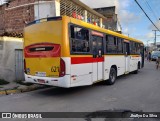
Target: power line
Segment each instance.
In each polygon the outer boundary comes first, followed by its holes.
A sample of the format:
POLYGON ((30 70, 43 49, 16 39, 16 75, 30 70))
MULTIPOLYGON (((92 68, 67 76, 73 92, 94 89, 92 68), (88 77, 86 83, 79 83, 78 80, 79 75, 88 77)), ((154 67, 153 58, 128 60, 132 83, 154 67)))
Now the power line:
POLYGON ((159 11, 159 8, 158 8, 155 6, 154 2, 152 2, 150 0, 145 0, 148 1, 148 3, 150 3, 150 5, 152 5, 152 10, 154 10, 154 12, 156 17, 159 19, 159 17, 156 16, 159 16, 159 12, 158 11, 159 11), (150 1, 150 2, 149 2, 150 1))
POLYGON ((156 18, 158 18, 156 14, 155 13, 147 0, 144 0, 145 3, 146 1, 146 6, 148 6, 148 7, 153 14, 156 19, 159 20, 156 18))
POLYGON ((141 6, 137 1, 137 0, 134 1, 137 3, 138 7, 139 6, 146 16, 155 27, 155 29, 156 27, 159 32, 160 30, 159 29, 153 22, 144 10, 141 6))

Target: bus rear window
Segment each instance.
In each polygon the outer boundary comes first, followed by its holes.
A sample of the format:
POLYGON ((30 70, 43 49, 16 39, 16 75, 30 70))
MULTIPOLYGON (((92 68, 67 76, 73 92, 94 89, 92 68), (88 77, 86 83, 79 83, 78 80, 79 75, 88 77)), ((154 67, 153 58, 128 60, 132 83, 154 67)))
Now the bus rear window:
POLYGON ((60 57, 60 44, 46 43, 37 43, 39 44, 35 44, 28 46, 26 46, 24 50, 25 57, 60 57))

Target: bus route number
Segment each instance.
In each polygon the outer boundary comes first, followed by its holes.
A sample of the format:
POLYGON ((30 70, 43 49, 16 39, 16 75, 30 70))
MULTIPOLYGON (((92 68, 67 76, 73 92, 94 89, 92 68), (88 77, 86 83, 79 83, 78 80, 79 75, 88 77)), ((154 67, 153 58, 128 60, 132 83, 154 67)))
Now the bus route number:
POLYGON ((59 67, 57 66, 52 66, 51 68, 51 72, 59 72, 59 67))

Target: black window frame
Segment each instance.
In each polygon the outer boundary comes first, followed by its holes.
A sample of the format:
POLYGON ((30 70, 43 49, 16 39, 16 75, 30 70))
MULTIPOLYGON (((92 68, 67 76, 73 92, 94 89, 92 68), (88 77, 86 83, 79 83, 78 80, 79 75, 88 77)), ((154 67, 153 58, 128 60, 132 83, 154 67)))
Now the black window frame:
POLYGON ((91 39, 90 36, 90 29, 82 26, 70 23, 69 23, 68 27, 69 33, 69 39, 70 53, 72 55, 91 55, 92 53, 91 39), (71 28, 70 30, 71 26, 82 28, 88 30, 88 35, 89 33, 88 38, 89 45, 88 48, 89 46, 89 51, 87 52, 76 52, 72 51, 72 39, 74 38, 71 38, 71 28))
POLYGON ((109 34, 107 34, 105 35, 105 44, 104 47, 105 47, 105 54, 107 54, 107 55, 124 55, 124 49, 123 46, 124 46, 124 39, 120 37, 109 34), (108 50, 107 44, 109 44, 107 42, 108 41, 108 36, 110 36, 113 37, 113 40, 112 40, 113 42, 112 43, 113 43, 113 45, 115 45, 114 48, 115 48, 114 52, 110 52, 108 50), (118 41, 119 41, 119 39, 121 40, 121 45, 122 45, 122 52, 119 52, 117 50, 118 49, 118 44, 119 42, 118 41), (115 39, 116 39, 116 42, 115 42, 115 39), (116 44, 116 45, 115 44, 116 44))
POLYGON ((140 43, 134 41, 130 41, 130 54, 134 55, 138 55, 136 54, 140 55, 140 43), (139 45, 139 49, 138 51, 138 47, 139 45))
MULTIPOLYGON (((100 33, 104 34, 103 35, 102 46, 103 44, 102 49, 102 54, 105 55, 103 54, 108 55, 125 55, 124 48, 125 38, 120 37, 110 34, 109 34, 95 30, 81 26, 76 24, 70 23, 68 25, 69 40, 70 52, 71 55, 93 55, 92 37, 93 36, 99 36, 97 35, 92 35, 92 33, 90 32, 94 31, 100 33), (89 51, 87 52, 76 52, 72 51, 72 44, 71 31, 70 27, 72 26, 82 28, 88 30, 88 35, 89 33, 88 38, 89 45, 88 48, 89 46, 89 51), (116 49, 115 50, 117 51, 109 53, 107 51, 107 42, 108 36, 112 36, 113 38, 113 44, 117 43, 116 44, 115 47, 116 49), (119 39, 123 42, 121 42, 122 44, 122 52, 117 52, 118 47, 119 39), (116 43, 115 41, 116 38, 116 43)), ((141 53, 135 52, 131 52, 134 50, 131 48, 133 43, 139 44, 140 47, 141 43, 133 41, 134 40, 125 39, 129 41, 129 49, 130 47, 129 52, 130 50, 129 55, 136 55, 141 53)))
POLYGON ((116 54, 118 53, 112 51, 115 50, 113 51, 117 50, 112 48, 117 46, 113 46, 109 48, 107 47, 109 46, 107 46, 109 42, 112 41, 112 45, 115 45, 115 36, 108 34, 104 35, 106 36, 105 41, 106 42, 105 45, 106 48, 105 51, 106 54, 116 54), (110 41, 109 40, 108 38, 110 37, 110 41), (111 48, 111 51, 108 50, 111 48), (111 39, 112 39, 113 40, 111 40, 111 39))
POLYGON ((124 39, 119 37, 117 37, 117 53, 120 54, 124 54, 124 46, 123 48, 124 44, 124 39), (121 42, 121 52, 118 51, 119 47, 118 43, 119 45, 119 39, 121 42))
POLYGON ((140 43, 136 43, 137 45, 136 52, 139 56, 141 53, 141 47, 140 43))
MULTIPOLYGON (((103 37, 96 35, 90 34, 91 41, 90 39, 91 43, 93 43, 93 41, 92 37, 94 36, 102 38, 102 47, 101 54, 104 55, 106 53, 104 52, 105 48, 104 43, 105 45, 104 40, 105 40, 104 37, 104 33, 98 31, 92 30, 90 31, 93 31, 103 34, 103 37)), ((92 55, 94 55, 93 48, 93 44, 91 46, 92 52, 91 50, 92 55)), ((98 52, 97 50, 97 54, 98 56, 98 52)), ((97 45, 97 47, 98 47, 98 46, 97 45)))

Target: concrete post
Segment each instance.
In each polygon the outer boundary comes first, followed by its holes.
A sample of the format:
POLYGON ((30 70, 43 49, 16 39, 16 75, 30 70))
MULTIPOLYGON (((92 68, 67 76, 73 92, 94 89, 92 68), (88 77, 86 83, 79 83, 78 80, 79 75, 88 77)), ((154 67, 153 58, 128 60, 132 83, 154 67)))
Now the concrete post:
POLYGON ((35 2, 34 6, 34 10, 35 20, 43 18, 51 17, 60 16, 60 0, 46 1, 42 0, 44 1, 35 2))
POLYGON ((60 0, 55 0, 54 2, 55 12, 55 16, 60 16, 60 0))
POLYGON ((84 21, 87 22, 87 12, 88 11, 84 10, 84 21))
POLYGON ((102 28, 103 26, 103 22, 102 18, 99 19, 100 23, 100 27, 102 28))

